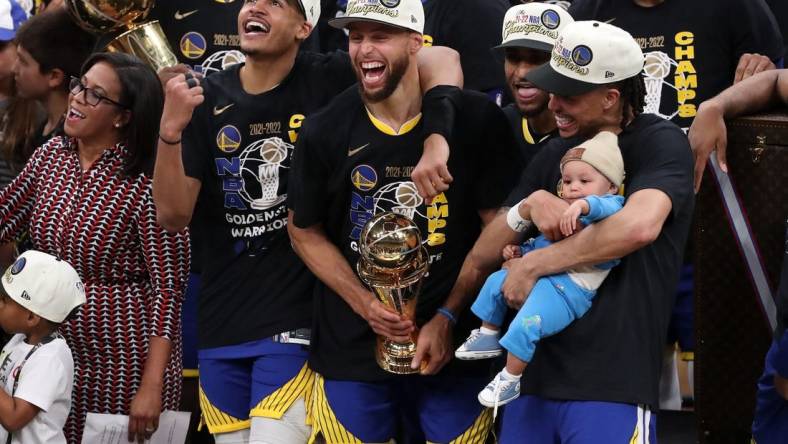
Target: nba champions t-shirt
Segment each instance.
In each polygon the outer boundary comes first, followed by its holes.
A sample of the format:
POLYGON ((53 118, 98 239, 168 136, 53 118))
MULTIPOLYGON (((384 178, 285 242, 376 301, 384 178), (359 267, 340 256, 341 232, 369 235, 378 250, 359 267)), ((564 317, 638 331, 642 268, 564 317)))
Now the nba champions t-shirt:
MULTIPOLYGON (((354 87, 343 93, 328 108, 310 117, 300 136, 290 180, 288 204, 294 212, 294 223, 303 229, 321 223, 328 237, 339 249, 352 267, 357 265, 360 234, 365 224, 376 213, 391 211, 410 216, 420 229, 430 264, 417 305, 417 323, 421 325, 433 317, 449 295, 465 258, 480 233, 481 225, 478 210, 498 208, 516 181, 520 168, 519 156, 506 121, 499 108, 482 94, 475 92, 463 92, 450 140, 451 154, 448 165, 454 179, 449 190, 438 195, 429 206, 418 195, 410 176, 421 155, 425 136, 422 122, 417 118, 405 125, 398 135, 370 115, 363 105, 358 89, 354 87)), ((313 325, 310 365, 327 378, 372 381, 387 377, 374 360, 375 336, 366 321, 355 313, 346 302, 326 285, 320 284, 315 301, 315 321, 313 325)), ((458 342, 465 338, 478 321, 467 309, 454 331, 458 342)))
POLYGON ((774 18, 763 0, 666 0, 661 4, 651 7, 641 7, 631 0, 574 0, 569 12, 577 20, 592 20, 606 21, 629 32, 640 45, 645 55, 644 77, 647 92, 645 112, 659 115, 672 121, 685 130, 690 126, 700 104, 732 84, 740 56, 745 53, 759 53, 777 61, 782 55, 782 41, 774 18))
POLYGON ((196 109, 192 121, 183 136, 183 161, 186 174, 201 181, 201 188, 191 226, 194 242, 202 246, 198 260, 202 267, 202 280, 198 316, 199 346, 205 348, 233 345, 259 339, 296 328, 309 327, 314 279, 292 250, 286 230, 287 214, 285 200, 292 153, 305 117, 313 113, 354 82, 355 78, 346 53, 321 54, 299 53, 291 72, 277 88, 259 95, 250 95, 243 91, 239 75, 241 64, 210 76, 204 81, 205 102, 196 109))

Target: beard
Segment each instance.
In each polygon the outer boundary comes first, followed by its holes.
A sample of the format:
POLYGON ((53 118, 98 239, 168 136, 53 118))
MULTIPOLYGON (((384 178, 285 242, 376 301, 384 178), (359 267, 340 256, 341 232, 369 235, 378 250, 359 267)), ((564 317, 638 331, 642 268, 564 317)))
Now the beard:
MULTIPOLYGON (((390 71, 382 88, 376 91, 369 91, 365 90, 361 81, 359 81, 359 89, 362 96, 367 102, 374 103, 380 102, 391 96, 398 86, 401 80, 409 67, 409 60, 406 54, 402 57, 393 61, 390 65, 390 71)), ((363 76, 363 72, 359 72, 360 76, 363 76)))
POLYGON ((522 116, 528 118, 536 117, 546 110, 548 105, 548 101, 546 100, 534 106, 532 106, 524 110, 518 107, 519 110, 522 116))

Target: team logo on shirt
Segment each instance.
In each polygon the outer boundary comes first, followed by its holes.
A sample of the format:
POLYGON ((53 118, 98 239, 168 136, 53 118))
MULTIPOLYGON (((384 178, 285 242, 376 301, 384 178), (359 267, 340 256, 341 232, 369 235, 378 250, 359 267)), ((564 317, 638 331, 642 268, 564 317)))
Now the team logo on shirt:
POLYGON ((220 129, 216 139, 217 147, 222 151, 226 153, 234 153, 240 146, 242 138, 240 131, 235 126, 227 125, 220 129))
POLYGON ((359 165, 352 170, 351 175, 351 182, 355 188, 361 191, 368 191, 374 188, 377 184, 378 176, 376 171, 370 165, 359 165))
POLYGON ((204 55, 207 47, 206 39, 199 33, 195 32, 189 32, 184 34, 180 41, 180 50, 184 56, 190 59, 198 59, 204 55))
POLYGON ((259 140, 245 148, 239 157, 241 174, 243 181, 243 187, 239 192, 240 196, 255 210, 265 210, 281 203, 286 199, 286 193, 279 194, 280 176, 280 168, 287 168, 283 163, 287 160, 294 147, 277 136, 265 139, 259 140))
POLYGON ((224 4, 229 4, 234 2, 236 0, 213 0, 217 3, 224 4))
POLYGON ((591 50, 588 46, 582 45, 577 45, 572 51, 572 59, 576 65, 583 67, 587 65, 591 62, 593 58, 593 54, 591 50))
POLYGON ((547 9, 542 13, 541 17, 541 21, 544 26, 549 29, 556 29, 560 24, 560 18, 559 14, 555 11, 551 9, 547 9))

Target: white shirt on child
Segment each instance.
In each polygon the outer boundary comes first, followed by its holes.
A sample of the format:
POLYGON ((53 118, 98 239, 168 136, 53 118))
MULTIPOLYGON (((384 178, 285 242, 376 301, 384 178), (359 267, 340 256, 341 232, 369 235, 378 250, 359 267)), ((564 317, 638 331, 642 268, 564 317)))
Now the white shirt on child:
MULTIPOLYGON (((21 376, 14 397, 24 400, 40 408, 39 413, 24 427, 13 434, 12 444, 66 443, 63 428, 71 407, 74 367, 71 352, 64 339, 58 338, 40 346, 30 357, 21 369, 21 376)), ((16 333, 0 353, 0 385, 10 396, 16 379, 20 372, 19 367, 33 346, 25 342, 25 335, 16 333)), ((0 425, 0 444, 7 443, 8 432, 0 425)))

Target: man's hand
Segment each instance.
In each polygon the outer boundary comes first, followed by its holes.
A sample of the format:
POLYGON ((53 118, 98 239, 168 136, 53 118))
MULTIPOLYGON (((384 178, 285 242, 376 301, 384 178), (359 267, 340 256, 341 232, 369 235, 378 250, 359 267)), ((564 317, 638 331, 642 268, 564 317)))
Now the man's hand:
POLYGON ((775 373, 774 378, 774 383, 775 389, 779 395, 787 401, 788 401, 788 379, 780 376, 779 374, 775 373))
POLYGON ((694 183, 695 193, 699 190, 705 168, 711 152, 716 150, 717 159, 721 170, 726 173, 728 172, 726 156, 727 138, 727 133, 722 110, 714 101, 708 101, 701 104, 689 130, 688 138, 695 158, 694 177, 694 183))
POLYGON ((421 368, 420 374, 425 375, 432 375, 437 373, 444 366, 449 362, 453 354, 452 347, 452 327, 450 321, 443 315, 437 314, 427 323, 420 330, 417 342, 416 353, 412 362, 411 367, 415 369, 421 368), (426 366, 422 365, 426 362, 426 366))
POLYGON ((572 203, 565 211, 561 217, 560 224, 560 229, 562 234, 567 237, 573 234, 578 229, 578 220, 581 215, 589 212, 589 207, 588 202, 584 199, 579 199, 572 203))
POLYGON ((165 88, 166 94, 163 112, 161 119, 160 132, 161 136, 171 141, 179 140, 182 132, 191 120, 194 109, 204 101, 203 88, 199 86, 200 80, 192 75, 187 73, 185 74, 177 74, 168 81, 165 88))
POLYGON ((415 327, 412 321, 407 319, 375 298, 373 298, 367 305, 363 316, 375 333, 386 337, 397 342, 405 342, 411 339, 410 334, 414 331, 415 327))
MULTIPOLYGON (((526 207, 530 218, 535 224, 539 230, 548 240, 557 241, 563 238, 560 228, 560 221, 563 214, 569 206, 566 202, 544 190, 540 190, 533 193, 519 204, 526 207)), ((520 214, 524 214, 524 209, 520 208, 520 214)))
POLYGON ((162 68, 157 73, 163 88, 167 89, 166 88, 167 83, 173 78, 179 74, 187 75, 187 73, 201 80, 203 76, 197 73, 190 68, 184 64, 178 64, 176 65, 162 68))
POLYGON ((504 261, 508 261, 512 259, 522 257, 522 251, 520 246, 513 244, 508 244, 503 248, 502 254, 504 261))
POLYGON ((438 134, 432 134, 425 140, 423 153, 411 176, 420 196, 429 204, 433 198, 442 192, 446 191, 453 179, 448 170, 447 164, 450 152, 449 144, 444 137, 438 134))
POLYGON ((735 84, 753 75, 766 70, 776 69, 775 64, 766 56, 758 54, 752 54, 746 53, 741 56, 735 72, 735 76, 733 83, 735 84))
POLYGON ((510 260, 505 264, 508 271, 501 289, 504 295, 504 298, 508 306, 514 309, 520 309, 529 295, 539 276, 535 276, 532 272, 528 262, 528 255, 521 258, 510 260))

